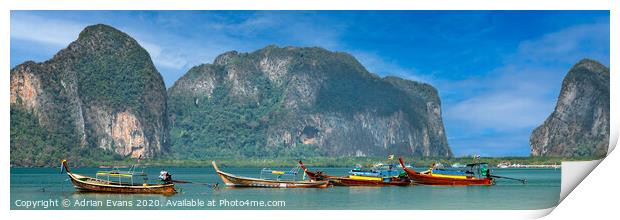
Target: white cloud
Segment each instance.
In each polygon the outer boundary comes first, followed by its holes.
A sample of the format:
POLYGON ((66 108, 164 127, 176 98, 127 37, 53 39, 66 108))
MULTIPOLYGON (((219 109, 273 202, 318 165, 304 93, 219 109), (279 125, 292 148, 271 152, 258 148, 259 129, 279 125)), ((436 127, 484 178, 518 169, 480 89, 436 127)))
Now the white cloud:
MULTIPOLYGON (((180 34, 173 31, 178 21, 164 17, 159 17, 153 22, 158 28, 153 28, 149 25, 141 26, 115 26, 122 31, 127 33, 139 42, 149 53, 154 63, 163 74, 168 87, 188 69, 195 65, 212 62, 217 55, 230 50, 237 50, 248 53, 274 43, 280 46, 319 46, 330 50, 351 52, 369 71, 385 75, 393 75, 417 81, 430 81, 417 75, 414 69, 403 68, 395 62, 387 60, 370 51, 349 50, 341 40, 340 34, 346 29, 348 24, 342 23, 324 22, 320 16, 316 16, 312 13, 285 13, 255 12, 241 20, 223 16, 214 15, 204 20, 202 25, 196 26, 194 32, 180 34)), ((12 13, 11 20, 11 38, 29 42, 33 42, 50 47, 50 53, 54 53, 74 41, 85 27, 92 24, 88 21, 61 19, 24 12, 12 13)), ((94 20, 99 22, 107 20, 99 18, 94 20)))
POLYGON ((56 47, 62 47, 66 46, 71 42, 77 39, 78 35, 85 26, 82 24, 55 19, 36 16, 27 14, 16 13, 11 16, 11 31, 10 35, 12 39, 31 41, 56 47))
MULTIPOLYGON (((444 82, 440 87, 440 91, 468 93, 464 99, 449 99, 444 105, 444 120, 449 130, 466 132, 470 135, 481 135, 490 131, 496 133, 498 137, 487 137, 489 143, 499 143, 493 139, 502 140, 507 138, 506 134, 525 131, 529 133, 534 128, 542 123, 554 109, 560 90, 562 80, 572 65, 581 59, 587 57, 598 59, 603 63, 608 62, 609 45, 603 42, 609 42, 609 23, 593 23, 571 27, 531 40, 523 41, 518 48, 517 53, 506 56, 504 66, 494 69, 484 76, 479 78, 455 82, 444 82)), ((451 143, 470 145, 479 140, 472 139, 471 141, 461 140, 451 143)), ((521 145, 527 148, 528 138, 522 138, 521 145)))
POLYGON ((552 33, 546 35, 538 39, 522 42, 519 46, 519 51, 514 58, 530 62, 543 62, 547 61, 564 62, 573 62, 578 59, 585 54, 596 57, 604 57, 609 55, 609 44, 600 44, 600 42, 609 42, 610 35, 608 22, 598 22, 587 24, 577 25, 552 33))
POLYGON ((144 49, 148 51, 153 61, 156 66, 170 69, 181 70, 187 67, 188 61, 184 55, 176 51, 172 51, 171 49, 167 48, 162 48, 162 46, 134 37, 144 49))
POLYGON ((369 72, 384 76, 397 76, 406 79, 422 82, 430 83, 431 79, 427 76, 418 75, 416 70, 412 68, 407 68, 403 67, 392 61, 386 60, 377 54, 372 52, 357 50, 351 50, 350 52, 369 72))
POLYGON ((518 129, 530 127, 538 125, 545 119, 553 105, 546 97, 528 94, 524 94, 517 91, 503 91, 496 93, 487 93, 477 96, 469 98, 463 101, 447 107, 445 116, 450 119, 450 123, 463 123, 468 127, 475 129, 491 129, 498 131, 518 129))
MULTIPOLYGON (((51 47, 59 49, 65 47, 73 41, 77 39, 80 32, 87 26, 92 24, 83 23, 79 23, 72 21, 51 18, 22 13, 14 13, 11 18, 11 39, 34 42, 51 47)), ((122 30, 138 41, 140 45, 148 51, 155 65, 159 67, 174 69, 180 71, 188 66, 187 56, 178 52, 172 48, 166 48, 136 36, 143 36, 138 31, 132 30, 122 30)))

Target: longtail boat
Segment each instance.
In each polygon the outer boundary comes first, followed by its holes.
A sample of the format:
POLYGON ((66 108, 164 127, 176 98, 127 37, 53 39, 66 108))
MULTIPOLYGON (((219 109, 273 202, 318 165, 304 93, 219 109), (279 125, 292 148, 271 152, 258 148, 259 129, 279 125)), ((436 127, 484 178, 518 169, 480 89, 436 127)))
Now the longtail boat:
POLYGON ((402 158, 399 158, 399 162, 410 179, 417 184, 430 185, 451 185, 455 186, 478 185, 491 185, 495 182, 490 173, 487 163, 478 163, 465 165, 471 170, 466 172, 458 171, 449 171, 435 170, 431 167, 428 171, 422 172, 416 172, 413 168, 409 168, 404 165, 402 158))
POLYGON ((320 171, 311 171, 306 168, 302 161, 298 161, 301 167, 309 178, 316 181, 322 181, 327 180, 332 184, 336 186, 406 186, 411 185, 411 181, 407 178, 403 178, 390 176, 389 177, 373 176, 349 175, 350 176, 335 176, 327 175, 320 171))
MULTIPOLYGON (((329 186, 329 182, 327 181, 303 180, 305 181, 271 179, 255 178, 237 176, 232 174, 221 171, 218 167, 214 160, 212 164, 217 173, 225 184, 230 187, 250 187, 273 188, 325 188, 329 186)), ((271 171, 275 174, 285 174, 285 172, 279 171, 271 171)))
POLYGON ((172 194, 176 193, 173 183, 154 184, 140 183, 133 183, 133 176, 146 176, 143 172, 139 174, 127 172, 107 171, 103 171, 97 172, 97 178, 95 178, 78 174, 72 173, 68 165, 66 160, 61 160, 61 174, 64 169, 70 178, 71 182, 78 191, 87 192, 119 193, 150 194, 172 194), (129 182, 125 181, 121 179, 129 179, 129 182), (100 178, 102 177, 106 177, 106 179, 100 178))

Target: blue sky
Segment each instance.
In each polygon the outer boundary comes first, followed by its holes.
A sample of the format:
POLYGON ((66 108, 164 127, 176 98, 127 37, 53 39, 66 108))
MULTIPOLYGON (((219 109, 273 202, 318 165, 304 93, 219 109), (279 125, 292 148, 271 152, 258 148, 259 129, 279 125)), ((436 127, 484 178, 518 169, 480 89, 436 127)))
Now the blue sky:
POLYGON ((110 24, 135 38, 149 51, 168 88, 193 65, 212 62, 217 55, 230 50, 250 52, 272 44, 280 46, 319 46, 330 50, 347 52, 353 55, 370 71, 382 76, 391 75, 429 83, 438 88, 442 101, 444 122, 450 145, 456 156, 476 154, 487 156, 527 156, 529 152, 529 136, 533 128, 541 124, 553 110, 563 78, 571 66, 583 58, 591 58, 609 66, 609 53, 610 29, 608 11, 11 11, 11 67, 28 60, 45 61, 74 40, 85 26, 98 23, 110 24))

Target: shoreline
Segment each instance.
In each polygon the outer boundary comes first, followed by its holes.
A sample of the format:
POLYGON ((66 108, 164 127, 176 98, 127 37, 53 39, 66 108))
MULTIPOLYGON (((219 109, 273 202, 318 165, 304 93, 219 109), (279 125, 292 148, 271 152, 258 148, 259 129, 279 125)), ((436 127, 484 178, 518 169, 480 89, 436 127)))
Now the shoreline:
MULTIPOLYGON (((193 159, 144 159, 139 162, 140 166, 153 167, 211 167, 211 161, 214 160, 223 167, 246 167, 250 168, 254 167, 258 168, 273 167, 293 167, 298 165, 299 158, 237 158, 227 157, 225 158, 193 159)), ((563 161, 585 161, 599 159, 591 157, 571 158, 549 157, 483 157, 476 161, 488 163, 491 168, 498 169, 521 168, 560 168, 563 161), (499 164, 507 164, 508 167, 498 167, 499 164)), ((377 163, 390 164, 398 164, 397 159, 389 160, 384 157, 310 157, 312 158, 301 158, 305 164, 312 167, 352 167, 357 165, 361 165, 367 167, 377 163)), ((407 164, 411 164, 417 167, 427 167, 434 163, 438 164, 442 164, 444 168, 451 168, 452 164, 467 164, 475 161, 470 157, 448 158, 427 158, 405 157, 404 159, 407 164)), ((113 161, 81 160, 73 161, 70 159, 68 161, 74 167, 91 167, 95 168, 128 167, 137 163, 136 159, 117 160, 113 161)), ((47 166, 14 166, 11 164, 10 168, 57 168, 59 163, 57 164, 51 164, 47 166)))

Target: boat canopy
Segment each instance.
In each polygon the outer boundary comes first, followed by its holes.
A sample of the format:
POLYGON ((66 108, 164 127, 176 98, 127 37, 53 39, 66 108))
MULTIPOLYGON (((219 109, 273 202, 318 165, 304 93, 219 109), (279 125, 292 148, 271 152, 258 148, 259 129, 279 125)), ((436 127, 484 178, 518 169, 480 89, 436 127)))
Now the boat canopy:
POLYGON ((141 167, 141 171, 137 171, 138 167, 137 165, 133 165, 127 170, 129 171, 121 171, 117 168, 110 170, 101 171, 97 171, 96 174, 95 178, 101 180, 113 181, 110 177, 117 178, 115 181, 122 182, 122 178, 127 178, 131 184, 134 184, 134 180, 133 178, 134 176, 138 176, 143 177, 143 180, 146 184, 147 178, 148 180, 147 175, 144 171, 144 167, 141 167))
POLYGON ((146 174, 141 172, 139 173, 128 172, 114 171, 98 171, 96 174, 96 176, 102 176, 121 177, 125 177, 142 176, 146 176, 146 174))

